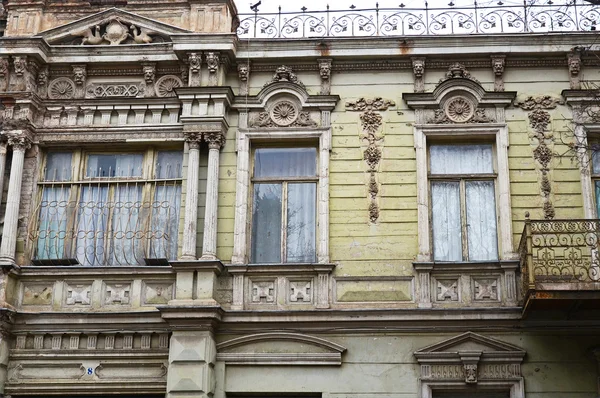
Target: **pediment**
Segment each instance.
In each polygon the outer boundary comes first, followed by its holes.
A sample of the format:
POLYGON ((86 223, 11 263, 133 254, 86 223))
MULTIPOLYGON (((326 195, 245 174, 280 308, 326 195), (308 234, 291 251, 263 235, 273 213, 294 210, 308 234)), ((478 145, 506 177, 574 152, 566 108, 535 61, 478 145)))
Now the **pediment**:
POLYGON ((170 34, 191 33, 187 30, 116 8, 112 8, 57 27, 41 32, 36 36, 44 38, 50 45, 103 45, 148 44, 170 42, 170 34))
POLYGON ((223 342, 217 345, 217 360, 225 362, 227 364, 248 365, 341 365, 341 355, 346 349, 342 346, 327 340, 312 336, 294 333, 275 332, 256 334, 237 338, 223 342))
POLYGON ((468 353, 480 353, 485 356, 506 356, 513 357, 524 356, 525 352, 520 347, 513 345, 488 337, 471 332, 465 333, 421 349, 414 353, 417 358, 431 357, 444 357, 450 355, 460 355, 468 353))

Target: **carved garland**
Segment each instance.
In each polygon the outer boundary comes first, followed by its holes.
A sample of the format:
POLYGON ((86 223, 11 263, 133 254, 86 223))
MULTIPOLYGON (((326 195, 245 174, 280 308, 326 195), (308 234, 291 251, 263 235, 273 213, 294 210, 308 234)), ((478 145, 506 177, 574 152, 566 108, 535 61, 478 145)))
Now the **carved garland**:
POLYGON ((551 198, 552 189, 549 175, 550 171, 550 164, 554 155, 552 150, 554 139, 552 132, 547 130, 551 120, 551 115, 547 110, 556 108, 560 101, 549 96, 541 96, 539 97, 529 97, 522 101, 515 102, 515 105, 528 112, 528 116, 531 128, 534 130, 530 136, 532 145, 536 146, 533 151, 533 155, 540 167, 541 178, 540 185, 541 192, 543 199, 543 211, 545 219, 553 219, 555 216, 555 210, 552 203, 551 198))
POLYGON ((380 210, 377 201, 377 197, 379 190, 379 185, 377 179, 377 168, 382 157, 382 152, 378 144, 384 140, 383 136, 377 134, 382 124, 382 118, 381 114, 375 111, 383 111, 396 104, 393 101, 385 100, 381 98, 369 99, 361 98, 356 101, 346 102, 346 110, 353 111, 364 111, 360 116, 362 132, 360 138, 367 142, 367 147, 363 153, 363 158, 368 166, 369 178, 368 188, 369 202, 369 219, 371 223, 375 223, 378 219, 380 215, 380 210))
POLYGON ((434 111, 434 117, 428 122, 434 124, 470 123, 487 123, 494 122, 494 120, 486 115, 485 109, 479 108, 469 99, 463 96, 456 96, 446 101, 442 109, 438 109, 434 111))
POLYGON ((261 127, 279 128, 284 127, 318 127, 318 124, 311 117, 309 111, 301 111, 300 107, 291 101, 287 100, 282 100, 273 105, 268 112, 261 112, 254 114, 249 123, 249 126, 254 128, 261 127))

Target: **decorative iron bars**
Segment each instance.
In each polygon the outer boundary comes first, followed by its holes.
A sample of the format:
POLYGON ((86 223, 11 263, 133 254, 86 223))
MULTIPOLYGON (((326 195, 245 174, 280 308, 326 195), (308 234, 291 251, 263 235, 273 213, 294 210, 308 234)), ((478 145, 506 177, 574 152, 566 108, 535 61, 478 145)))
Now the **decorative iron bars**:
POLYGON ((42 195, 37 207, 38 218, 30 225, 29 236, 32 246, 34 263, 40 265, 66 265, 75 264, 90 266, 164 265, 169 260, 176 259, 180 211, 181 183, 179 179, 155 181, 98 181, 78 184, 50 183, 42 186, 42 195))
POLYGON ((573 0, 563 3, 554 3, 550 0, 545 4, 535 3, 529 4, 525 0, 522 5, 504 5, 500 0, 496 5, 478 6, 476 0, 472 6, 454 6, 452 2, 445 8, 429 8, 427 1, 424 8, 407 8, 402 4, 397 8, 380 8, 377 2, 375 8, 341 10, 331 10, 328 4, 325 10, 309 11, 304 7, 298 12, 282 12, 280 7, 277 13, 262 13, 255 7, 255 12, 248 14, 239 14, 240 22, 237 33, 240 38, 296 38, 362 36, 396 36, 429 35, 557 32, 596 31, 600 23, 600 6, 592 5, 582 0, 573 0))
POLYGON ((519 250, 520 250, 524 292, 530 289, 535 289, 535 282, 600 282, 600 220, 532 220, 526 219, 525 227, 521 239, 519 250))

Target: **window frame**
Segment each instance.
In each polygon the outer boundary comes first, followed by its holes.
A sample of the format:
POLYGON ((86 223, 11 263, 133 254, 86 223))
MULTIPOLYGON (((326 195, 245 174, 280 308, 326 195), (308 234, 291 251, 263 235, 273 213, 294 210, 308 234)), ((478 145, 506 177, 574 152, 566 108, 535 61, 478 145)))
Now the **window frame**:
MULTIPOLYGON (((250 203, 252 199, 250 195, 252 155, 254 146, 305 146, 311 142, 316 144, 318 161, 317 170, 318 181, 317 186, 317 209, 316 262, 320 264, 329 264, 329 162, 331 146, 331 127, 327 124, 320 127, 303 129, 297 128, 291 129, 287 128, 273 129, 247 128, 248 112, 239 111, 241 124, 237 135, 236 209, 234 227, 234 244, 231 264, 236 265, 249 264, 251 248, 249 238, 251 231, 250 203)), ((282 263, 283 266, 289 266, 294 263, 282 263)), ((329 114, 328 110, 321 113, 329 114)))
MULTIPOLYGON (((317 217, 318 213, 317 208, 317 203, 319 195, 319 149, 314 141, 308 141, 300 142, 295 145, 288 143, 285 145, 278 145, 275 143, 261 145, 258 143, 250 149, 251 156, 250 167, 250 185, 248 202, 249 204, 249 222, 250 230, 248 234, 248 245, 250 252, 249 257, 249 264, 261 264, 263 263, 253 261, 252 254, 254 239, 252 231, 254 220, 253 216, 255 204, 254 198, 255 184, 275 184, 280 183, 282 187, 281 206, 280 249, 280 261, 267 264, 307 264, 307 262, 291 262, 287 261, 287 251, 288 243, 287 239, 288 213, 288 183, 315 183, 315 228, 314 235, 315 257, 316 256, 318 229, 317 217), (304 176, 300 177, 254 177, 255 169, 256 154, 257 150, 266 148, 271 149, 294 149, 315 148, 315 177, 304 176)), ((308 264, 313 263, 318 259, 315 258, 313 262, 308 262, 308 264)))
MULTIPOLYGON (((496 211, 496 229, 498 233, 498 191, 497 182, 498 174, 497 159, 495 143, 488 139, 467 140, 439 140, 433 139, 427 146, 427 165, 428 197, 431 202, 429 209, 429 219, 432 223, 433 217, 433 203, 432 188, 433 182, 459 182, 459 188, 460 211, 461 233, 461 246, 462 260, 458 261, 448 260, 449 261, 435 260, 433 232, 433 226, 430 227, 430 252, 434 261, 443 262, 473 262, 481 260, 470 260, 468 244, 469 240, 467 222, 467 210, 466 183, 470 181, 492 181, 494 189, 494 196, 496 211), (492 150, 492 173, 458 174, 431 174, 431 146, 449 146, 486 145, 490 145, 492 150)), ((498 259, 486 260, 482 260, 486 262, 499 260, 499 253, 500 245, 498 241, 499 235, 497 232, 496 239, 496 250, 498 255, 498 259)))
POLYGON ((430 141, 434 144, 441 143, 487 142, 493 144, 496 175, 495 191, 498 246, 498 259, 490 261, 495 263, 506 260, 513 260, 519 257, 513 250, 512 217, 510 199, 510 186, 508 162, 508 129, 505 123, 487 123, 485 124, 465 124, 431 125, 419 124, 414 126, 414 145, 416 150, 418 234, 418 251, 417 262, 433 262, 430 204, 429 159, 429 151, 430 141))
MULTIPOLYGON (((137 184, 141 187, 139 203, 154 203, 157 189, 163 183, 180 187, 179 202, 179 213, 176 223, 177 236, 175 254, 176 257, 182 244, 179 234, 181 229, 182 217, 183 177, 183 163, 185 155, 184 149, 174 145, 159 147, 145 145, 111 151, 103 151, 94 146, 71 148, 60 148, 49 147, 44 150, 39 164, 37 185, 36 203, 42 203, 45 187, 65 188, 69 190, 68 203, 80 203, 82 199, 83 187, 88 186, 98 186, 108 187, 106 194, 107 202, 113 201, 116 189, 121 184, 137 184), (86 175, 89 162, 89 155, 103 155, 106 154, 142 154, 141 175, 131 177, 123 176, 91 177, 86 175), (55 181, 46 178, 46 168, 50 153, 71 153, 71 175, 69 180, 55 181), (181 169, 178 177, 158 178, 158 157, 160 152, 181 152, 181 169)), ((32 262, 37 262, 43 265, 49 262, 53 264, 60 263, 65 260, 77 258, 77 238, 67 233, 64 240, 62 258, 37 258, 36 254, 39 236, 32 239, 30 249, 32 262)), ((77 208, 69 205, 66 211, 66 230, 75 231, 80 219, 77 208)), ((153 259, 150 254, 152 242, 147 239, 140 239, 143 253, 145 259, 153 259)), ((86 267, 96 267, 141 266, 141 264, 87 264, 77 263, 76 265, 86 267)), ((41 206, 33 214, 30 230, 39 230, 40 224, 41 206)), ((108 257, 114 238, 105 239, 102 248, 108 257)), ((152 219, 152 207, 148 209, 142 209, 140 213, 152 219), (143 213, 150 210, 150 215, 143 213)), ((108 226, 112 225, 115 216, 112 211, 107 214, 108 226)))

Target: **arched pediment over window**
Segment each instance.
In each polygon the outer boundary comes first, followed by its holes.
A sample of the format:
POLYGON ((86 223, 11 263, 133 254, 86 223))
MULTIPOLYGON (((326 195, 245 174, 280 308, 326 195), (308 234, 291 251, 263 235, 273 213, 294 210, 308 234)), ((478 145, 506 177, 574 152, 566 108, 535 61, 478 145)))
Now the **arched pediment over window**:
POLYGON ((248 365, 341 365, 341 356, 346 348, 333 342, 318 337, 295 333, 275 332, 250 335, 232 339, 221 343, 217 345, 217 359, 227 364, 248 365))

